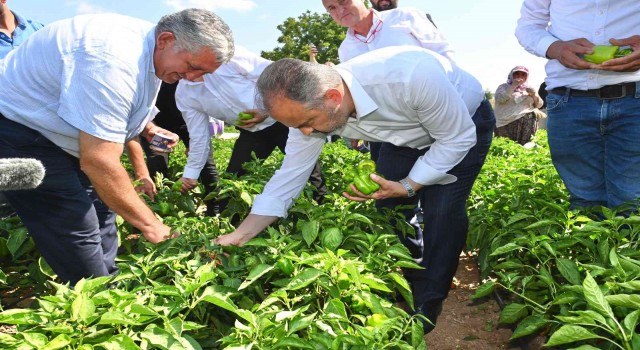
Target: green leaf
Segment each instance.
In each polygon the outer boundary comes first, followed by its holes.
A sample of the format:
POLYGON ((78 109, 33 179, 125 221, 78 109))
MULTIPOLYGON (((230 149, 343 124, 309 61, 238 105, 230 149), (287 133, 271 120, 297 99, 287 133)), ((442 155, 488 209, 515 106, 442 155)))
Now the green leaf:
POLYGON ((630 335, 633 334, 638 324, 638 322, 640 315, 640 310, 636 310, 628 314, 625 318, 623 322, 623 324, 624 330, 626 335, 630 335))
POLYGON ((361 283, 363 283, 367 285, 372 289, 374 289, 386 292, 391 292, 391 289, 388 288, 384 281, 372 275, 368 274, 368 275, 361 276, 360 279, 361 283))
POLYGON ((313 314, 301 317, 297 317, 293 320, 291 321, 289 325, 289 329, 286 335, 290 335, 300 330, 308 328, 313 322, 315 318, 316 314, 317 313, 313 313, 313 314))
POLYGON ((348 321, 348 317, 345 305, 340 299, 331 299, 327 304, 324 309, 326 315, 328 316, 337 318, 341 320, 348 321))
POLYGON ((287 349, 293 348, 294 349, 309 349, 313 350, 314 348, 310 343, 302 339, 295 337, 288 336, 281 339, 275 344, 274 349, 286 348, 287 349))
POLYGON ((611 318, 614 318, 613 312, 609 304, 606 300, 603 294, 598 285, 591 275, 588 272, 583 282, 584 294, 588 304, 595 310, 604 316, 607 316, 611 318))
POLYGON ((387 273, 387 277, 390 277, 397 288, 396 288, 413 311, 414 307, 414 301, 412 291, 410 286, 407 280, 401 275, 395 272, 387 273))
POLYGON ((573 325, 564 325, 551 335, 550 340, 544 345, 547 347, 556 346, 584 340, 589 339, 601 338, 601 337, 590 331, 582 327, 573 325))
POLYGON ((121 311, 116 310, 112 310, 106 312, 102 315, 98 324, 115 325, 126 325, 133 326, 142 325, 136 319, 121 311))
POLYGON ((528 314, 528 308, 526 305, 517 303, 513 303, 506 305, 500 314, 499 322, 505 324, 511 324, 516 322, 520 319, 528 314))
POLYGON ((572 311, 572 315, 566 316, 557 315, 556 318, 560 320, 565 323, 579 324, 586 325, 596 325, 598 321, 602 325, 606 325, 606 320, 604 316, 597 312, 592 310, 583 310, 579 311, 572 311))
POLYGON ((488 296, 489 295, 494 291, 496 287, 496 283, 493 281, 489 281, 484 283, 477 288, 475 293, 469 298, 473 299, 477 299, 488 296))
POLYGON ((71 308, 71 321, 80 321, 86 324, 90 317, 94 316, 95 310, 95 305, 93 301, 88 297, 86 293, 80 293, 73 302, 71 308))
POLYGON ((41 333, 22 332, 21 334, 26 342, 30 345, 36 349, 39 349, 43 348, 48 341, 49 340, 47 336, 41 333))
POLYGON ((108 340, 103 342, 97 345, 102 347, 106 350, 140 350, 140 347, 136 345, 134 341, 128 336, 123 334, 119 334, 114 336, 108 340))
POLYGON ((607 295, 605 298, 606 302, 610 305, 629 308, 634 309, 640 309, 640 294, 616 294, 614 295, 607 295))
POLYGON ((56 337, 44 346, 39 349, 40 350, 52 350, 63 349, 67 347, 67 346, 71 344, 71 339, 68 335, 64 334, 61 334, 56 337))
POLYGON ((0 323, 18 325, 37 325, 45 323, 45 319, 41 316, 36 313, 36 310, 24 309, 10 309, 0 313, 0 323))
POLYGON ((240 290, 244 289, 250 285, 264 275, 270 271, 274 269, 274 265, 260 264, 254 267, 250 272, 245 281, 239 286, 238 290, 240 290))
POLYGON ((321 242, 322 246, 332 251, 335 251, 341 245, 343 237, 342 231, 337 227, 332 227, 325 229, 321 232, 320 237, 321 242))
POLYGON ((230 299, 231 293, 224 294, 215 290, 214 286, 208 286, 203 292, 198 301, 203 300, 213 304, 229 311, 233 312, 237 314, 238 308, 230 299))
POLYGON ((490 256, 495 256, 505 254, 515 250, 523 249, 521 248, 523 247, 514 243, 507 243, 506 245, 499 247, 492 252, 491 252, 490 256))
POLYGON ((556 260, 558 269, 561 275, 568 281, 572 284, 576 285, 580 285, 582 281, 581 280, 579 270, 577 265, 574 261, 567 259, 563 258, 559 258, 556 260))
POLYGON ((319 222, 314 220, 312 221, 308 221, 303 223, 302 226, 302 234, 303 238, 307 244, 308 247, 312 247, 311 246, 316 239, 318 235, 319 231, 319 222))
POLYGON ((512 340, 533 334, 537 332, 547 325, 550 321, 541 316, 542 315, 531 315, 526 317, 519 323, 517 327, 514 331, 510 339, 512 340))
POLYGON ((323 274, 322 272, 316 269, 312 268, 307 268, 302 271, 291 279, 291 280, 285 289, 292 290, 296 290, 304 288, 316 281, 317 278, 323 274))

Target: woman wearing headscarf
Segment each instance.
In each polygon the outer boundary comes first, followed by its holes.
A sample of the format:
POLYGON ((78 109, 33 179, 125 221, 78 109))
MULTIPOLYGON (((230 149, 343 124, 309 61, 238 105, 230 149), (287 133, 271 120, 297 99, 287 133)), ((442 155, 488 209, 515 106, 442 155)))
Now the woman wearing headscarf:
POLYGON ((499 86, 495 94, 495 104, 494 108, 496 117, 496 125, 495 136, 506 137, 522 145, 526 144, 536 132, 538 127, 538 120, 545 115, 537 109, 543 106, 543 101, 536 91, 526 84, 529 73, 527 68, 522 66, 517 66, 511 70, 506 83, 499 86))

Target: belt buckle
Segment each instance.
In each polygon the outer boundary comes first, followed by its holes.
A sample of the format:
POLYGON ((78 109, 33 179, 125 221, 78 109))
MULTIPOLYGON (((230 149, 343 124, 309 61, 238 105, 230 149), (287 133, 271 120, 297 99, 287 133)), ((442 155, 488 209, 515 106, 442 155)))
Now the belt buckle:
POLYGON ((601 100, 618 99, 626 96, 626 85, 611 85, 609 86, 605 86, 597 90, 596 96, 601 100))

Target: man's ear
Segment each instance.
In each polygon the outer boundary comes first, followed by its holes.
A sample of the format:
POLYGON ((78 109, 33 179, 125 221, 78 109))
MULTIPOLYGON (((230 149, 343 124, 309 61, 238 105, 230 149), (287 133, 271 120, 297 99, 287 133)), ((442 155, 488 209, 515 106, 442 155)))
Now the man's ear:
POLYGON ((160 49, 164 49, 168 47, 173 43, 174 43, 176 39, 174 34, 170 32, 161 32, 158 36, 157 40, 156 41, 156 47, 160 49))
POLYGON ((344 97, 343 94, 339 89, 335 88, 329 88, 325 93, 324 98, 332 101, 337 105, 343 104, 342 103, 344 97))

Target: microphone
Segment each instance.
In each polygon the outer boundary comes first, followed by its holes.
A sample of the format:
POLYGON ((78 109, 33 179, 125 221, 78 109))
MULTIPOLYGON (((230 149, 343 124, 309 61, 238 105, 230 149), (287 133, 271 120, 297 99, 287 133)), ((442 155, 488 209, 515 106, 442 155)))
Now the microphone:
POLYGON ((33 189, 40 185, 45 175, 45 169, 43 165, 39 160, 28 158, 0 158, 0 191, 8 191, 33 189))

